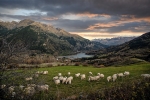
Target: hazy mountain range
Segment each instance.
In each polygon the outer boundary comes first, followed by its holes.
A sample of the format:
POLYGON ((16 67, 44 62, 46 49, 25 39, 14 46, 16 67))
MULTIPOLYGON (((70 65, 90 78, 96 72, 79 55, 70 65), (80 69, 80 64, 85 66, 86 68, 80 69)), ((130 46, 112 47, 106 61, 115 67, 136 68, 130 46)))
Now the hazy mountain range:
POLYGON ((136 59, 138 59, 147 60, 145 61, 150 61, 150 32, 146 33, 140 36, 135 38, 132 40, 116 46, 111 46, 107 48, 95 51, 92 51, 88 53, 91 54, 97 55, 97 57, 92 59, 90 63, 95 64, 95 63, 98 64, 103 64, 108 66, 111 65, 128 64, 135 63, 133 62, 141 61, 136 59))
POLYGON ((7 39, 15 39, 15 41, 23 41, 27 46, 28 44, 28 49, 33 50, 39 50, 37 51, 53 54, 55 53, 60 54, 69 54, 80 51, 93 50, 97 50, 106 46, 102 44, 97 42, 92 42, 89 40, 77 35, 73 34, 71 34, 62 29, 58 28, 54 28, 53 26, 45 24, 38 22, 33 21, 29 19, 26 19, 19 22, 11 21, 13 22, 0 22, 0 37, 2 38, 7 37, 7 39))
POLYGON ((102 44, 110 46, 115 45, 119 45, 134 39, 135 38, 137 37, 134 36, 132 37, 118 37, 107 39, 95 39, 91 40, 94 41, 102 43, 102 44))

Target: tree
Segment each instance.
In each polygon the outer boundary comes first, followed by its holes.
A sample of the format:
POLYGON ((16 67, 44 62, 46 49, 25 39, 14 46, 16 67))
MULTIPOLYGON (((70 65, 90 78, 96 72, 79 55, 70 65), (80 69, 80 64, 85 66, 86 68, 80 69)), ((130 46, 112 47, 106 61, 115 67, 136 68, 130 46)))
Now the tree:
MULTIPOLYGON (((8 64, 12 63, 11 62, 11 59, 17 57, 19 57, 21 52, 25 51, 27 47, 28 46, 24 46, 26 45, 21 41, 20 40, 18 41, 14 39, 2 38, 0 38, 0 87, 2 84, 2 80, 5 79, 4 76, 4 72, 7 68, 8 64)), ((4 99, 3 98, 5 94, 5 93, 1 88, 0 91, 0 95, 1 93, 0 99, 4 99)))
POLYGON ((6 39, 0 39, 0 69, 5 69, 7 64, 9 63, 10 59, 11 58, 16 56, 16 57, 20 56, 18 55, 21 51, 22 52, 26 50, 26 46, 24 45, 22 41, 15 41, 15 39, 10 40, 10 41, 6 39))

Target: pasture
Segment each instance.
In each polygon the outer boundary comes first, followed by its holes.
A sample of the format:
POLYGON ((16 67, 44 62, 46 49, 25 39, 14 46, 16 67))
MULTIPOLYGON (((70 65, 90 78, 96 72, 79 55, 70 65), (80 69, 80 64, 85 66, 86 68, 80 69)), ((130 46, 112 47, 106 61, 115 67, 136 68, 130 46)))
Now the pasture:
MULTIPOLYGON (((92 66, 85 67, 83 66, 61 66, 46 68, 38 68, 26 69, 8 70, 4 72, 2 79, 2 84, 6 84, 8 86, 17 86, 22 85, 26 86, 28 84, 36 84, 38 85, 45 84, 49 85, 49 90, 46 92, 38 92, 31 96, 27 96, 23 98, 30 99, 42 100, 53 99, 67 99, 65 98, 71 99, 75 98, 78 96, 86 96, 94 92, 94 91, 101 90, 111 87, 116 86, 118 86, 123 83, 127 83, 137 79, 142 78, 140 75, 145 73, 150 74, 150 63, 137 63, 139 64, 128 65, 126 66, 116 67, 110 66, 112 67, 99 68, 95 68, 92 66), (73 77, 73 80, 71 84, 60 84, 56 85, 53 80, 53 77, 58 75, 58 73, 62 73, 62 76, 68 76, 67 73, 70 72, 73 77), (108 77, 106 76, 112 76, 113 74, 120 73, 124 73, 124 71, 128 71, 130 72, 130 76, 128 77, 119 78, 115 81, 117 82, 107 82, 106 78, 108 77), (104 79, 100 79, 99 81, 95 81, 89 82, 88 79, 89 74, 90 70, 93 74, 93 75, 97 75, 97 73, 101 73, 105 75, 104 79), (45 75, 38 75, 40 76, 32 79, 34 80, 26 81, 25 82, 25 78, 28 77, 32 76, 38 71, 44 71, 47 70, 49 74, 45 75), (84 80, 79 79, 81 78, 76 78, 75 75, 77 73, 86 74, 86 79, 84 80)), ((16 89, 16 93, 18 92, 20 93, 16 96, 19 98, 22 98, 18 96, 22 95, 20 94, 22 93, 17 90, 16 89)))

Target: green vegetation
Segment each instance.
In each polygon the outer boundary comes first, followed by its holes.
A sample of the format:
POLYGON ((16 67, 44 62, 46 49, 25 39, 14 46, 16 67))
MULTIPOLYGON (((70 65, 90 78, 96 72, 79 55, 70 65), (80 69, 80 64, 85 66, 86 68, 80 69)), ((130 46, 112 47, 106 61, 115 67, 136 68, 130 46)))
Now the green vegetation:
POLYGON ((61 29, 57 28, 44 24, 32 21, 33 20, 29 20, 25 19, 27 20, 23 20, 17 23, 17 21, 15 24, 10 22, 11 23, 6 23, 4 22, 0 23, 0 37, 4 38, 4 37, 10 41, 15 38, 15 42, 21 41, 28 46, 28 50, 36 51, 38 52, 50 54, 54 54, 65 55, 76 53, 78 51, 83 51, 87 50, 103 48, 105 46, 99 43, 91 42, 90 40, 80 37, 81 36, 71 34, 61 29))
MULTIPOLYGON (((149 63, 143 62, 145 63, 141 63, 125 66, 119 67, 115 67, 95 68, 91 66, 87 67, 81 66, 62 66, 46 68, 25 69, 21 70, 22 69, 14 70, 9 70, 5 72, 3 78, 2 82, 3 84, 7 84, 8 86, 15 85, 24 85, 26 86, 28 84, 48 84, 49 86, 49 91, 45 93, 38 93, 37 94, 29 98, 35 99, 46 100, 49 98, 50 99, 55 99, 72 98, 80 98, 84 100, 86 98, 92 99, 93 97, 95 99, 106 98, 103 94, 105 92, 101 90, 105 90, 107 96, 109 94, 108 90, 109 88, 112 92, 115 86, 116 91, 114 92, 118 91, 119 88, 117 87, 132 86, 130 83, 133 83, 133 86, 138 86, 137 85, 137 80, 142 82, 144 81, 147 83, 143 83, 140 88, 144 85, 145 86, 144 90, 145 89, 147 85, 147 88, 150 87, 150 84, 146 82, 146 80, 142 80, 142 79, 140 76, 141 74, 146 73, 150 74, 150 63, 149 63), (58 75, 58 73, 62 73, 63 76, 68 76, 67 73, 70 72, 71 72, 71 76, 73 76, 74 78, 72 82, 72 84, 63 84, 55 85, 55 84, 52 79, 53 77, 58 75), (106 79, 107 76, 112 75, 116 73, 125 72, 123 71, 128 71, 132 74, 128 77, 126 77, 117 79, 117 82, 110 82, 108 83, 106 79), (91 82, 87 81, 89 73, 88 75, 89 70, 90 71, 95 75, 97 75, 98 72, 103 73, 105 76, 105 78, 98 81, 91 82), (45 71, 43 70, 48 70, 48 75, 41 75, 37 78, 35 78, 31 81, 27 82, 23 79, 26 77, 29 77, 33 75, 36 71, 45 71), (74 76, 75 72, 76 73, 86 74, 87 78, 86 79, 81 81, 80 78, 75 78, 74 76), (90 98, 88 97, 91 96, 92 98, 90 98)), ((126 92, 122 92, 122 93, 126 93, 128 90, 124 91, 126 92)), ((134 96, 136 97, 139 95, 135 94, 134 96)), ((143 90, 142 94, 144 92, 143 90)), ((131 92, 133 91, 128 91, 131 92)))

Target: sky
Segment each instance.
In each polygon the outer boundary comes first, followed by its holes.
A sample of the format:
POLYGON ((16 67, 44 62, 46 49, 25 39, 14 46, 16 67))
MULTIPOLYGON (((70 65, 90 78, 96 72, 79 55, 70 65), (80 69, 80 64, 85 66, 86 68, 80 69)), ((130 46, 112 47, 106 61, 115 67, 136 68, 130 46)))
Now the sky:
POLYGON ((89 39, 108 38, 124 36, 139 36, 145 33, 150 31, 150 0, 0 0, 0 20, 3 21, 19 21, 25 19, 29 19, 40 22, 44 23, 49 24, 57 28, 57 27, 65 30, 73 34, 77 34, 85 38, 89 39))

